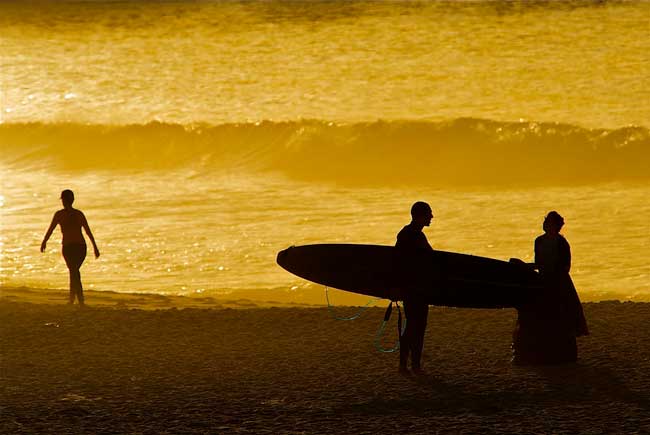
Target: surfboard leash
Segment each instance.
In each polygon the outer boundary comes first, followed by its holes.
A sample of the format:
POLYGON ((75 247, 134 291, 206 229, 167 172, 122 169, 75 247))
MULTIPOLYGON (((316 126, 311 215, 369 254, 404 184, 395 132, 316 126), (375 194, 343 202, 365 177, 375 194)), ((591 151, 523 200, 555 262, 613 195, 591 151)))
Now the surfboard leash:
MULTIPOLYGON (((407 319, 402 317, 402 312, 398 301, 390 301, 384 315, 384 318, 375 336, 374 345, 379 352, 386 353, 393 353, 399 350, 400 346, 400 339, 404 332, 407 324, 407 319), (384 348, 381 343, 381 339, 384 333, 385 328, 391 316, 393 308, 394 303, 398 311, 397 327, 398 337, 394 346, 390 348, 384 348)), ((375 298, 371 299, 353 315, 348 317, 342 317, 337 315, 334 311, 334 306, 331 305, 329 297, 329 288, 325 285, 325 292, 329 314, 336 320, 351 321, 360 317, 366 310, 370 308, 373 303, 381 298, 375 298)))
POLYGON ((400 339, 404 332, 406 327, 407 320, 406 318, 402 319, 402 312, 399 303, 396 301, 391 301, 388 306, 385 313, 384 318, 376 334, 374 344, 377 351, 384 353, 394 353, 400 349, 400 339), (384 348, 381 343, 381 339, 383 335, 386 325, 390 319, 392 312, 393 302, 397 308, 398 312, 397 328, 398 336, 395 345, 391 348, 384 348))
POLYGON ((369 300, 364 306, 360 308, 358 312, 353 315, 349 317, 342 317, 337 315, 334 311, 334 307, 331 305, 329 297, 329 290, 327 286, 325 286, 325 292, 328 308, 328 310, 333 318, 337 320, 348 321, 354 320, 358 318, 369 308, 370 308, 373 303, 381 298, 374 298, 369 300))

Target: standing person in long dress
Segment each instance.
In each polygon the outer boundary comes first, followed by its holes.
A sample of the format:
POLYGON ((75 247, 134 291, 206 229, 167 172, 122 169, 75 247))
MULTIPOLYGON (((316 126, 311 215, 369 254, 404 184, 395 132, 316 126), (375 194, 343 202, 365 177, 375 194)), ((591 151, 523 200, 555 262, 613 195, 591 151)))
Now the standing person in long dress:
POLYGON ((73 304, 76 297, 80 306, 85 305, 82 282, 81 283, 80 269, 85 259, 87 250, 86 242, 81 230, 83 228, 91 241, 93 246, 95 258, 99 258, 100 254, 93 235, 86 218, 82 211, 72 207, 74 200, 74 193, 70 190, 65 189, 61 194, 61 200, 64 208, 56 212, 42 242, 40 249, 43 253, 46 249, 47 242, 56 226, 60 224, 62 235, 62 253, 69 271, 69 286, 70 290, 69 299, 69 304, 73 304))
POLYGON ((545 218, 543 225, 544 234, 535 239, 535 261, 533 265, 540 273, 544 286, 544 292, 528 306, 520 309, 517 323, 513 336, 513 362, 520 364, 552 364, 573 362, 577 361, 577 350, 576 337, 589 334, 581 303, 570 275, 571 261, 570 244, 560 233, 565 221, 560 214, 552 210, 545 218))

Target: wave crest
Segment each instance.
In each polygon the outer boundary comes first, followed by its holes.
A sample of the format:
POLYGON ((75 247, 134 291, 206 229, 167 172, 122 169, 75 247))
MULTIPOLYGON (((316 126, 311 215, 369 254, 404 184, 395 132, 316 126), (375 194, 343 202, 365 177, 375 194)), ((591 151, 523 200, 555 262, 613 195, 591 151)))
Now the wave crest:
POLYGON ((212 125, 190 125, 152 123, 141 125, 23 124, 0 124, 1 163, 20 168, 41 167, 52 169, 94 171, 164 170, 186 167, 208 171, 223 169, 249 171, 275 171, 298 179, 375 184, 398 183, 423 183, 429 185, 448 185, 587 182, 650 178, 650 131, 642 127, 627 127, 613 130, 584 128, 567 124, 524 122, 505 122, 468 118, 443 122, 401 121, 340 124, 312 120, 212 125))

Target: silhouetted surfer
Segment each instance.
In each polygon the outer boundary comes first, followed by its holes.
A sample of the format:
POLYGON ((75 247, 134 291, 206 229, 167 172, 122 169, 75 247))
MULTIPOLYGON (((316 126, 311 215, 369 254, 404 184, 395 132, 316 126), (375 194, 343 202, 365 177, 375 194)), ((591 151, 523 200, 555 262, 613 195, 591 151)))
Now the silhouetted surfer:
MULTIPOLYGON (((428 305, 424 291, 410 286, 403 293, 405 315, 407 320, 405 330, 400 339, 400 356, 399 369, 401 373, 409 373, 407 365, 410 353, 411 356, 411 367, 414 373, 418 374, 422 373, 421 364, 421 358, 428 315, 428 305)), ((400 250, 400 254, 405 258, 414 258, 423 253, 431 252, 432 248, 422 230, 425 226, 429 226, 433 217, 431 208, 426 202, 415 202, 411 209, 412 221, 397 234, 396 247, 400 250)))
POLYGON ((535 239, 535 261, 532 266, 539 270, 544 284, 544 292, 530 306, 519 309, 519 316, 513 339, 513 362, 520 364, 546 364, 575 362, 577 358, 576 336, 588 335, 588 329, 580 301, 570 275, 571 259, 570 244, 560 233, 565 221, 557 212, 551 210, 545 218, 543 225, 544 234, 535 239))
POLYGON ((82 212, 72 207, 74 200, 74 193, 70 190, 64 190, 61 194, 61 200, 64 208, 56 212, 41 244, 41 252, 45 251, 47 242, 56 226, 60 224, 62 235, 62 253, 69 271, 70 280, 69 283, 70 290, 69 303, 73 304, 76 297, 80 305, 84 305, 83 289, 80 274, 80 269, 86 256, 86 242, 81 230, 83 228, 91 241, 93 245, 95 257, 98 258, 100 254, 86 218, 82 212))

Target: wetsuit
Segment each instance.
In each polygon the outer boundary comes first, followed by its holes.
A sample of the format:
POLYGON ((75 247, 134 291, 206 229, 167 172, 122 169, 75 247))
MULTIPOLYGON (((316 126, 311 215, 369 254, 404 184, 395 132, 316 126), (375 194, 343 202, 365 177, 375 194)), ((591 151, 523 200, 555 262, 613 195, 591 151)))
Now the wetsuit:
MULTIPOLYGON (((411 356, 411 365, 413 369, 421 369, 421 358, 428 315, 428 304, 426 300, 425 289, 409 288, 404 291, 404 310, 407 321, 405 330, 400 339, 400 367, 407 368, 409 353, 411 356)), ((433 251, 425 235, 420 228, 411 223, 403 228, 397 235, 396 246, 405 258, 433 251)))

